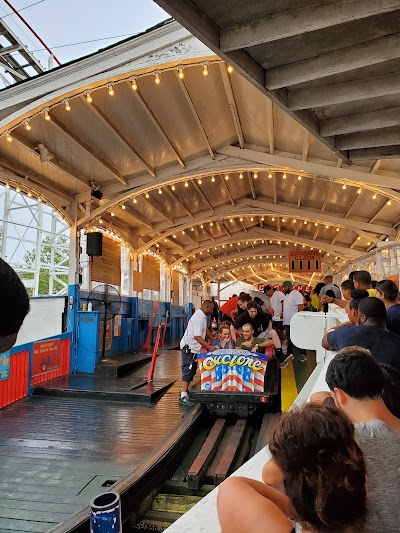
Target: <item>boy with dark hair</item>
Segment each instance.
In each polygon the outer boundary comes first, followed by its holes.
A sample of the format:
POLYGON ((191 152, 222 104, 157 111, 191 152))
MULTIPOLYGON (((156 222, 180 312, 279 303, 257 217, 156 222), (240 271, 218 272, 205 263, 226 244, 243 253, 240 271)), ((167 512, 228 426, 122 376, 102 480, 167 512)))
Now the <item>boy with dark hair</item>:
MULTIPOLYGON (((400 516, 400 420, 391 413, 383 401, 382 392, 385 386, 385 377, 381 368, 368 351, 358 346, 351 346, 338 353, 328 366, 326 379, 336 406, 344 412, 355 425, 355 438, 363 453, 366 466, 368 485, 368 515, 367 532, 394 532, 399 530, 400 516)), ((323 393, 318 393, 318 400, 322 401, 323 393)), ((312 396, 311 401, 316 399, 312 396)))
POLYGON ((14 270, 4 261, 0 258, 0 292, 3 304, 0 308, 0 353, 7 351, 15 344, 18 332, 30 308, 28 295, 24 285, 14 270))
POLYGON ((365 270, 355 271, 353 278, 354 285, 355 289, 362 289, 367 291, 371 297, 376 297, 376 290, 372 288, 371 280, 371 276, 369 272, 365 270))

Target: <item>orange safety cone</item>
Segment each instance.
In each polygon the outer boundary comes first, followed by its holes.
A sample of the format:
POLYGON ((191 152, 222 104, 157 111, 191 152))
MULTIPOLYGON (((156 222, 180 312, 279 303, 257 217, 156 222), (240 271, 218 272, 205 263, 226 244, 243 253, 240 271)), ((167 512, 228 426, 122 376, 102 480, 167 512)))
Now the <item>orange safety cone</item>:
POLYGON ((168 322, 168 318, 169 314, 168 309, 166 312, 165 321, 164 325, 162 338, 160 344, 161 347, 165 346, 164 345, 166 335, 166 331, 168 322))
POLYGON ((150 342, 152 331, 153 325, 154 323, 155 313, 153 313, 149 326, 149 327, 145 343, 141 346, 142 351, 143 350, 147 350, 151 349, 151 342, 150 342))
POLYGON ((156 339, 153 351, 152 359, 148 374, 147 380, 147 384, 153 381, 153 378, 154 374, 157 355, 161 334, 161 322, 158 327, 157 332, 156 339))

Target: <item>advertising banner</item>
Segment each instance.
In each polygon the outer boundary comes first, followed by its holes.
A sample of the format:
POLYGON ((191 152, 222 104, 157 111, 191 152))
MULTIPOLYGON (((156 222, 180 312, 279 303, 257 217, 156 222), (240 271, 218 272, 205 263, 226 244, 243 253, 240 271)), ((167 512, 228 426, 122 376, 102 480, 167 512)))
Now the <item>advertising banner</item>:
POLYGON ((10 351, 0 353, 0 381, 7 380, 10 376, 10 351))
POLYGON ((61 349, 61 343, 59 339, 49 341, 37 342, 33 344, 33 354, 32 373, 32 377, 56 370, 60 369, 61 349))
POLYGON ((201 375, 201 391, 222 391, 245 392, 264 392, 264 379, 268 361, 268 356, 266 355, 246 350, 238 350, 221 349, 212 352, 208 352, 198 357, 198 361, 201 375))

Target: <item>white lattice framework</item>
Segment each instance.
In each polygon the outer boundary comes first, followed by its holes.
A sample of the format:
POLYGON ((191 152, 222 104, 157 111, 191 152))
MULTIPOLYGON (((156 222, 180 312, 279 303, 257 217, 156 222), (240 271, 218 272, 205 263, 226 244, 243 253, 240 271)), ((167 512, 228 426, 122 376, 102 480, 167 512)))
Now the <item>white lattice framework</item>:
POLYGON ((68 281, 67 281, 69 262, 69 228, 53 210, 45 204, 5 186, 0 186, 0 256, 12 266, 21 276, 31 296, 46 295, 58 295, 67 293, 68 281))

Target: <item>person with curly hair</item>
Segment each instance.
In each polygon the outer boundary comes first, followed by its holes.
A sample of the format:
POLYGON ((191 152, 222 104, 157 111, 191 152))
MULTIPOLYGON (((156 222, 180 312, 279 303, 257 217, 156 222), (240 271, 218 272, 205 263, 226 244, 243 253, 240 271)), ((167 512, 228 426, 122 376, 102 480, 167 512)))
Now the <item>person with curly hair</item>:
POLYGON ((268 484, 240 477, 230 477, 219 486, 217 506, 222 533, 291 533, 302 530, 309 533, 354 533, 363 531, 367 513, 366 474, 362 452, 355 440, 354 427, 346 415, 334 407, 309 403, 299 410, 295 410, 282 414, 270 432, 269 447, 275 467, 281 474, 285 494, 268 484))

